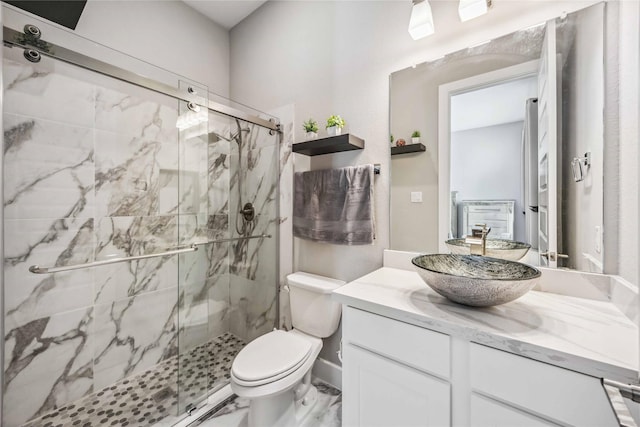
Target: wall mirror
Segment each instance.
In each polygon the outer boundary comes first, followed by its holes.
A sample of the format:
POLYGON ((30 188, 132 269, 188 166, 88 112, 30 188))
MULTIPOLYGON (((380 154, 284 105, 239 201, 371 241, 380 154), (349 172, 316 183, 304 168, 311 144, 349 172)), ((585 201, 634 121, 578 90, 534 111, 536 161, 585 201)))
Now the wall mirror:
POLYGON ((530 243, 531 249, 523 261, 537 265, 568 268, 603 273, 605 249, 603 245, 605 166, 605 110, 606 28, 605 3, 599 3, 544 23, 393 73, 390 78, 390 130, 394 145, 400 138, 409 143, 414 131, 419 131, 425 151, 406 152, 409 144, 402 149, 391 149, 391 249, 421 252, 449 252, 444 241, 467 235, 476 223, 485 223, 493 229, 488 237, 530 243))

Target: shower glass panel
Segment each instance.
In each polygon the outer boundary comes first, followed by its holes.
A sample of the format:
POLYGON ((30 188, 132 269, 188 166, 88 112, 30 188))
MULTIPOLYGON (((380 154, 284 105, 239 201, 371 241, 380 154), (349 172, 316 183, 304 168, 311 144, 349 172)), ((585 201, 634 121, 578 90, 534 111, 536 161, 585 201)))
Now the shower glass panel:
MULTIPOLYGON (((196 104, 180 101, 178 122, 180 161, 178 170, 168 172, 166 180, 171 182, 179 203, 176 210, 179 215, 178 235, 181 246, 186 247, 197 243, 197 251, 180 255, 178 266, 178 347, 177 370, 178 374, 177 403, 179 413, 187 413, 194 408, 208 396, 209 388, 209 354, 207 346, 209 339, 209 308, 207 292, 209 258, 207 254, 207 246, 206 225, 209 211, 208 194, 209 188, 208 165, 208 110, 196 104)), ((207 88, 185 82, 180 82, 180 89, 205 97, 202 104, 206 105, 207 88)))
MULTIPOLYGON (((159 253, 178 248, 178 193, 167 192, 170 183, 163 179, 163 171, 178 169, 178 102, 172 98, 44 56, 37 64, 25 60, 22 49, 3 47, 4 117, 5 295, 5 353, 4 426, 17 426, 97 392, 95 410, 97 414, 107 402, 115 402, 111 417, 136 413, 134 402, 149 399, 161 391, 177 387, 177 371, 163 368, 159 377, 148 372, 170 362, 177 352, 175 330, 178 256, 162 256, 50 274, 33 274, 29 266, 58 267, 159 253)), ((174 401, 154 398, 154 419, 178 412, 174 401)))
POLYGON ((172 425, 229 382, 230 363, 244 344, 274 328, 277 308, 278 135, 261 126, 210 111, 205 107, 211 98, 208 88, 51 26, 46 23, 3 6, 4 25, 19 32, 27 22, 41 28, 42 39, 151 78, 182 93, 197 93, 199 112, 178 98, 44 55, 36 63, 26 60, 23 48, 3 46, 2 76, 4 228, 4 371, 2 427, 91 424, 172 425), (76 269, 46 273, 46 267, 81 267, 76 269))
POLYGON ((210 111, 206 125, 207 132, 198 131, 197 149, 190 147, 202 162, 199 170, 205 174, 201 181, 206 180, 205 192, 201 192, 200 213, 195 216, 196 229, 181 226, 189 243, 198 243, 198 253, 181 255, 179 276, 181 280, 179 346, 179 408, 186 411, 200 405, 206 397, 229 383, 231 362, 237 353, 246 343, 272 329, 276 318, 277 239, 278 161, 279 136, 262 127, 210 111), (182 257, 200 257, 199 263, 182 262, 182 257))
MULTIPOLYGON (((238 120, 234 120, 231 126, 233 141, 228 143, 230 163, 229 217, 231 235, 236 237, 265 236, 261 238, 238 240, 230 244, 229 251, 230 295, 231 306, 230 319, 230 332, 246 343, 273 329, 277 311, 277 287, 271 285, 278 282, 278 210, 279 190, 278 186, 279 168, 279 135, 275 134, 267 129, 238 120)), ((211 125, 216 124, 215 120, 210 120, 211 125)))

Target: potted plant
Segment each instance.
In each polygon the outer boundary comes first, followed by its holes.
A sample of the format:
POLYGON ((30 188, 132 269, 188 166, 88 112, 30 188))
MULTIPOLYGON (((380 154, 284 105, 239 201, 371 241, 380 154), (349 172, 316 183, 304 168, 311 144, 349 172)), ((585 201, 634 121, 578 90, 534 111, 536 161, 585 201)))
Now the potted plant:
POLYGON ((390 140, 391 146, 393 146, 394 140, 393 134, 390 134, 390 140))
POLYGON ((416 130, 412 133, 411 138, 412 136, 412 144, 416 144, 420 143, 420 138, 421 136, 420 131, 416 130))
POLYGON ((316 139, 318 136, 317 131, 318 133, 318 125, 316 121, 312 118, 309 118, 308 120, 303 123, 303 129, 305 130, 307 139, 316 139))
POLYGON ((343 127, 345 126, 345 121, 338 115, 331 115, 327 120, 326 130, 329 136, 333 136, 340 135, 343 127))

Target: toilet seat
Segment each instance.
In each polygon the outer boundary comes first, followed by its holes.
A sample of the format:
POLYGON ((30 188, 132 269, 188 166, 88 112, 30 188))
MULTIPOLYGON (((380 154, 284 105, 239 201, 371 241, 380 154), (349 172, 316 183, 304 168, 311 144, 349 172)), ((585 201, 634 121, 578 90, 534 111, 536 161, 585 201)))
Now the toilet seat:
POLYGON ((250 343, 243 349, 239 353, 232 364, 231 375, 234 381, 239 385, 249 387, 254 387, 274 382, 289 375, 298 369, 305 363, 312 353, 312 343, 298 335, 279 330, 275 330, 258 338, 250 343))

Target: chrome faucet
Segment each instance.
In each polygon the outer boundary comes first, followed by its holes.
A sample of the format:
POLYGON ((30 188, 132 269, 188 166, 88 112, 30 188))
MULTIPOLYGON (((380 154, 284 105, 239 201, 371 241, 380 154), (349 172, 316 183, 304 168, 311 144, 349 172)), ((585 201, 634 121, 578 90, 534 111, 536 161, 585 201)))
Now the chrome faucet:
POLYGON ((486 255, 486 240, 487 236, 491 230, 491 227, 489 227, 485 224, 475 224, 475 226, 471 228, 472 234, 465 237, 465 243, 470 244, 470 254, 475 255, 486 255))

